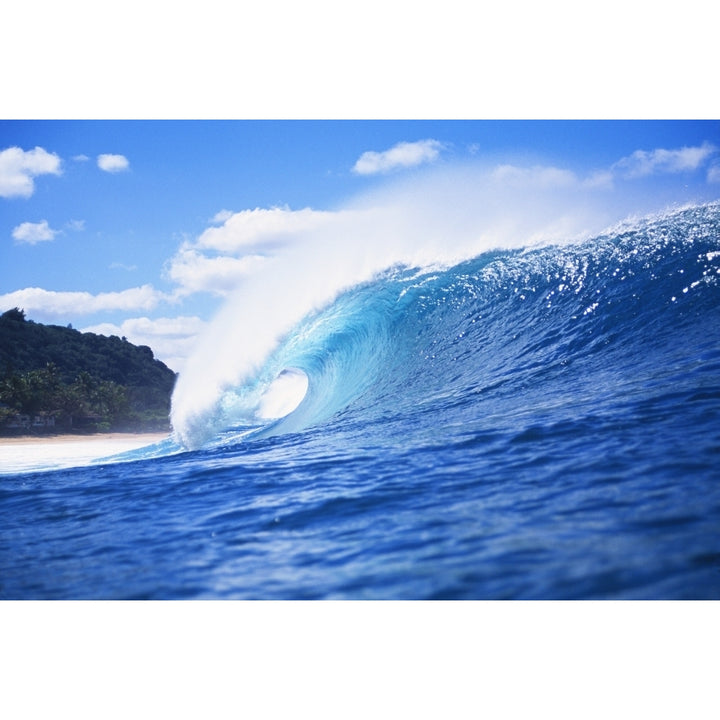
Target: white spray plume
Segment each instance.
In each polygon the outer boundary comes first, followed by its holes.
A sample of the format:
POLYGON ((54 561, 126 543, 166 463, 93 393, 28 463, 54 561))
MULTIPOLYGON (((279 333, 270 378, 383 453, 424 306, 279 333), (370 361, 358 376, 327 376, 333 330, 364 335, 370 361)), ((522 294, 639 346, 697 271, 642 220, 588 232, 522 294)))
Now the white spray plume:
MULTIPOLYGON (((606 213, 607 189, 593 189, 570 172, 553 168, 517 168, 506 166, 494 170, 463 167, 447 168, 372 192, 336 211, 323 214, 323 222, 300 227, 273 247, 273 255, 240 284, 205 332, 181 373, 173 396, 171 419, 177 439, 188 448, 198 448, 219 430, 219 407, 225 392, 253 379, 280 340, 307 314, 331 303, 342 291, 367 280, 388 267, 400 264, 412 267, 449 266, 486 251, 576 239, 583 234, 596 232, 621 216, 606 213)), ((246 237, 241 244, 252 244, 246 237)))

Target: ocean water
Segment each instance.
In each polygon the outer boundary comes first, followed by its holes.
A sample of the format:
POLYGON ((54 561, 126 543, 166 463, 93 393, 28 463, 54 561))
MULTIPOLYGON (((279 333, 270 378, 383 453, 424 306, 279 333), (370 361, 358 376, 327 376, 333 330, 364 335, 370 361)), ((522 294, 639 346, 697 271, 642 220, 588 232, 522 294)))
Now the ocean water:
MULTIPOLYGON (((72 467, 4 467, 0 476, 0 597, 7 599, 176 599, 720 599, 720 203, 708 203, 627 222, 581 240, 485 250, 454 263, 418 265, 395 263, 341 289, 323 304, 293 316, 279 338, 248 349, 253 359, 232 376, 208 360, 213 351, 224 360, 243 349, 209 346, 179 382, 173 402, 174 436, 154 445, 72 467)), ((228 310, 219 320, 223 336, 235 334, 228 310)))

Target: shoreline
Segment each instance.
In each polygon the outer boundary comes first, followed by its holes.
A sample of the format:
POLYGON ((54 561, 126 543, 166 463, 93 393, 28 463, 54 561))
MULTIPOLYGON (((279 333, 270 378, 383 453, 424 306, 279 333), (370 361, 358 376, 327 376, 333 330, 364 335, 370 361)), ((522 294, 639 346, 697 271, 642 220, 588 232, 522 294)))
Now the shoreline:
POLYGON ((62 444, 74 442, 81 443, 88 443, 106 441, 126 440, 132 442, 146 441, 150 444, 167 438, 172 435, 172 431, 159 432, 154 430, 146 432, 101 432, 84 434, 80 433, 70 433, 6 436, 0 436, 0 446, 19 445, 62 444))

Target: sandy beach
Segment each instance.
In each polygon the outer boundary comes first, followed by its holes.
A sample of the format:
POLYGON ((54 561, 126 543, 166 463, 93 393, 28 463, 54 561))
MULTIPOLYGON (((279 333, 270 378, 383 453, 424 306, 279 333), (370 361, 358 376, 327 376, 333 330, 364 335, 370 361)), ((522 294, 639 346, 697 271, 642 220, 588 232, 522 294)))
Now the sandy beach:
POLYGON ((131 444, 151 444, 162 440, 170 436, 169 432, 155 433, 125 433, 118 432, 114 433, 70 434, 19 436, 0 436, 0 446, 39 445, 74 443, 89 443, 121 441, 131 444))
POLYGON ((170 433, 100 433, 85 435, 77 434, 65 434, 41 436, 0 437, 0 474, 59 468, 90 463, 102 458, 108 458, 149 446, 162 441, 169 437, 170 433))

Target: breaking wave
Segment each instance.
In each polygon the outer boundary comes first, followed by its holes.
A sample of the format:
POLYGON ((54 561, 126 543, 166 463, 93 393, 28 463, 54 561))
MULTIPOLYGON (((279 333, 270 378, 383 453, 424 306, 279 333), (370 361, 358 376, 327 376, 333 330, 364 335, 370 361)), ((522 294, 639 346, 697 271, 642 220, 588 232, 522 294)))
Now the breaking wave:
MULTIPOLYGON (((506 235, 502 244, 493 236, 455 244, 453 253, 440 251, 438 242, 420 244, 426 256, 412 258, 412 243, 399 245, 390 253, 353 242, 327 254, 325 265, 314 252, 311 270, 304 274, 297 262, 308 246, 275 265, 274 272, 243 288, 223 309, 178 383, 173 399, 172 422, 178 443, 195 449, 213 440, 225 442, 303 430, 341 417, 343 422, 381 423, 394 416, 417 416, 418 422, 459 424, 480 414, 504 423, 530 406, 537 412, 550 403, 593 404, 611 390, 618 401, 662 375, 678 371, 673 352, 680 356, 692 335, 702 355, 702 328, 720 313, 720 203, 708 203, 625 223, 593 235, 553 243, 553 233, 523 239, 522 233, 506 235)), ((707 357, 716 357, 720 348, 706 347, 707 357)))

